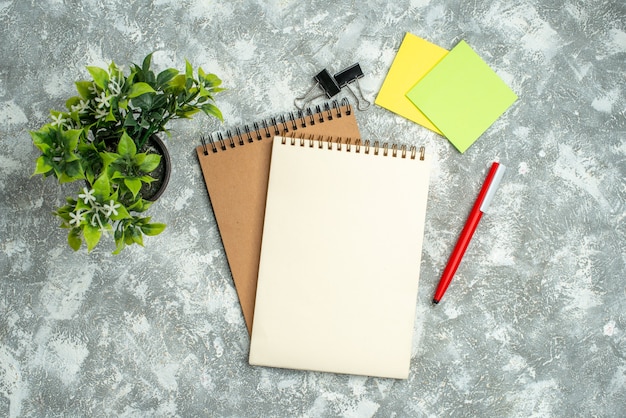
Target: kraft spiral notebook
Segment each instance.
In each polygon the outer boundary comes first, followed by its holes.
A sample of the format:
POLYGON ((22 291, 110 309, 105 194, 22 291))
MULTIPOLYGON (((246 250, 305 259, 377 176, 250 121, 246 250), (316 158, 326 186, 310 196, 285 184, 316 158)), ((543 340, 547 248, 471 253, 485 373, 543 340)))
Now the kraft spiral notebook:
POLYGON ((314 140, 276 137, 273 144, 249 362, 253 365, 407 379, 409 371, 430 171, 430 156, 420 149, 357 142, 349 144, 325 143, 314 140))
POLYGON ((359 131, 353 110, 346 98, 342 102, 334 101, 295 113, 289 113, 279 117, 249 124, 223 135, 219 132, 209 136, 196 150, 229 265, 248 331, 252 328, 259 258, 272 144, 272 138, 276 135, 313 135, 317 138, 340 138, 344 141, 359 137, 359 131))

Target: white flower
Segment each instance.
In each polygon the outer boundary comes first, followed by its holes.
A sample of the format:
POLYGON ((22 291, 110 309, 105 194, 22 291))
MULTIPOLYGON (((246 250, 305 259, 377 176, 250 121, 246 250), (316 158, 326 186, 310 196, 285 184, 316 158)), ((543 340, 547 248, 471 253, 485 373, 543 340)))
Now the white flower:
POLYGON ((121 86, 118 82, 116 78, 111 77, 111 80, 109 81, 108 88, 111 93, 116 96, 121 92, 121 86))
POLYGON ((92 227, 98 226, 102 227, 102 223, 99 216, 99 213, 94 213, 92 217, 91 216, 91 221, 90 223, 92 227))
POLYGON ((79 226, 81 222, 85 220, 84 214, 83 214, 81 210, 76 211, 78 212, 70 212, 69 214, 72 219, 69 221, 70 225, 79 226))
POLYGON ((71 106, 71 110, 72 112, 77 111, 81 114, 85 113, 88 107, 89 107, 89 103, 81 99, 79 103, 71 106))
POLYGON ((95 109, 95 115, 96 119, 100 119, 106 117, 109 113, 110 112, 105 109, 103 109, 97 108, 99 109, 95 109))
POLYGON ((64 116, 60 113, 55 116, 56 115, 52 115, 52 126, 60 126, 64 124, 68 120, 62 117, 64 116))
POLYGON ((97 104, 97 107, 101 109, 110 107, 110 101, 112 97, 112 96, 108 95, 107 96, 105 92, 101 92, 99 96, 95 97, 95 100, 97 104))
POLYGON ((76 129, 77 127, 76 123, 71 119, 68 119, 64 124, 64 126, 68 129, 76 129))
POLYGON ((83 199, 84 203, 87 204, 91 202, 96 202, 96 198, 92 195, 96 191, 93 189, 88 190, 85 186, 83 189, 83 193, 82 193, 77 196, 82 199, 83 199))
POLYGON ((112 200, 111 199, 109 204, 104 204, 103 207, 106 216, 109 217, 113 214, 114 215, 118 215, 118 211, 116 209, 122 206, 120 205, 122 204, 116 203, 112 200))
POLYGON ((91 94, 96 95, 98 94, 98 88, 94 81, 88 88, 91 94))

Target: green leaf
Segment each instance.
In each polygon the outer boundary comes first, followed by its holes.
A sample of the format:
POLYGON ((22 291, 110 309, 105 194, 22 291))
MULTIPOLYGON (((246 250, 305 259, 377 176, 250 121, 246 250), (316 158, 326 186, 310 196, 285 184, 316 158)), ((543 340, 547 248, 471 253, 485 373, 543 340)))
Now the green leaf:
POLYGON ((85 175, 85 179, 91 184, 93 183, 95 178, 95 174, 91 168, 88 170, 86 170, 85 175))
POLYGON ((116 249, 111 253, 115 255, 116 255, 120 253, 123 249, 125 246, 125 238, 123 232, 119 234, 118 234, 116 230, 115 243, 116 241, 116 249))
POLYGON ((124 233, 124 241, 126 245, 131 245, 134 243, 132 235, 132 230, 135 228, 131 227, 124 233))
POLYGON ((72 106, 74 106, 80 103, 81 97, 77 96, 73 96, 67 100, 65 104, 67 109, 70 111, 72 110, 72 106))
POLYGON ((117 179, 122 178, 122 179, 126 177, 123 173, 117 170, 113 171, 112 175, 110 175, 110 178, 113 180, 117 179))
POLYGON ((132 228, 131 231, 131 235, 133 242, 143 246, 143 236, 142 231, 138 228, 132 228))
POLYGON ((181 118, 192 118, 192 116, 200 111, 199 109, 191 107, 192 108, 186 108, 183 110, 177 111, 175 114, 181 118))
POLYGON ((169 82, 176 76, 178 75, 179 71, 173 68, 170 68, 165 70, 158 74, 157 79, 157 86, 161 86, 165 85, 169 82))
POLYGON ((50 127, 46 124, 41 130, 37 131, 29 131, 34 145, 41 151, 45 153, 51 148, 52 144, 52 139, 49 130, 44 128, 50 127))
POLYGON ((137 153, 133 158, 132 160, 134 164, 134 165, 139 166, 144 162, 148 154, 146 153, 137 153))
POLYGON ((87 247, 88 251, 93 250, 100 240, 102 234, 98 227, 95 227, 90 224, 86 224, 83 230, 83 233, 87 247))
POLYGON ((53 170, 53 167, 46 161, 49 159, 42 155, 36 161, 36 167, 35 171, 33 175, 41 174, 45 174, 53 170))
POLYGON ((162 116, 166 111, 169 107, 168 99, 169 100, 171 99, 169 94, 164 94, 160 95, 152 96, 153 98, 152 106, 155 111, 150 113, 152 114, 156 113, 162 116))
POLYGON ((223 117, 221 111, 214 105, 210 103, 206 103, 201 106, 202 111, 206 114, 210 116, 213 116, 217 118, 221 121, 223 121, 223 117))
POLYGON ((92 66, 88 66, 87 69, 92 76, 96 85, 102 89, 106 89, 105 88, 109 81, 109 76, 107 71, 99 67, 92 66))
POLYGON ((128 77, 127 77, 125 82, 125 86, 128 86, 132 85, 135 81, 136 71, 140 71, 140 70, 136 65, 132 64, 131 67, 131 72, 128 77))
POLYGON ((166 227, 166 225, 162 223, 150 223, 143 225, 141 228, 144 234, 150 236, 154 236, 160 234, 166 227))
POLYGON ((185 75, 180 74, 175 77, 169 82, 169 86, 170 86, 176 90, 174 91, 184 90, 186 81, 185 75))
POLYGON ((89 99, 94 96, 93 95, 92 91, 89 89, 91 88, 93 83, 88 81, 79 81, 75 82, 76 87, 79 94, 83 99, 89 99))
POLYGON ((129 209, 129 210, 137 212, 144 212, 149 209, 153 202, 148 201, 143 199, 139 199, 139 200, 127 208, 129 209))
POLYGON ((73 228, 69 231, 68 236, 68 243, 71 248, 75 251, 79 250, 82 244, 82 240, 80 236, 80 232, 81 232, 80 228, 73 228))
POLYGON ((128 93, 128 97, 130 98, 134 98, 147 93, 156 93, 156 91, 148 84, 144 82, 139 82, 132 85, 128 93))
MULTIPOLYGON (((80 161, 73 161, 65 164, 62 168, 63 171, 59 171, 57 174, 60 183, 65 183, 83 179, 85 178, 80 161)), ((55 168, 55 172, 57 171, 55 168)))
POLYGON ((85 178, 82 166, 80 160, 76 160, 65 163, 64 173, 71 181, 80 180, 85 178))
POLYGON ((110 152, 101 152, 100 155, 105 166, 109 166, 109 165, 122 157, 119 154, 110 152))
POLYGON ((97 178, 92 187, 95 191, 94 194, 102 199, 107 198, 111 192, 111 188, 110 181, 105 171, 97 178))
POLYGON ((153 105, 154 100, 153 97, 155 95, 147 94, 146 95, 142 95, 132 99, 132 104, 133 106, 141 108, 143 111, 147 111, 151 109, 153 105))
POLYGON ((137 123, 133 116, 132 112, 129 112, 126 117, 124 123, 124 127, 136 127, 137 125, 137 123))
POLYGON ((193 68, 191 64, 188 60, 185 60, 186 64, 185 69, 185 73, 186 79, 193 79, 193 68))
POLYGON ((75 204, 69 204, 64 206, 57 209, 58 210, 53 213, 57 216, 64 220, 69 222, 71 219, 70 212, 74 212, 74 208, 75 204))
POLYGON ((140 170, 147 173, 151 172, 157 168, 161 160, 161 156, 157 154, 147 154, 143 160, 139 165, 140 170))
POLYGON ((186 102, 190 103, 200 92, 200 89, 197 87, 187 86, 186 102))
MULTIPOLYGON (((85 203, 83 199, 80 199, 73 204, 70 201, 70 205, 66 206, 67 207, 69 212, 73 212, 81 210, 85 210, 87 211, 91 209, 91 204, 89 203, 85 203)), ((68 216, 68 221, 69 219, 69 214, 68 216)))
POLYGON ((118 144, 117 151, 120 156, 127 156, 132 157, 136 154, 137 150, 136 146, 133 140, 124 132, 118 144))
POLYGON ((119 214, 110 216, 110 219, 115 221, 123 219, 127 219, 132 217, 128 211, 124 206, 121 206, 116 209, 118 213, 119 214))
POLYGON ((65 141, 66 145, 65 146, 66 150, 73 151, 76 149, 81 135, 83 131, 79 129, 73 129, 63 132, 63 137, 65 141))
POLYGON ((68 183, 74 181, 74 179, 70 177, 64 172, 59 169, 60 168, 55 167, 54 170, 56 176, 61 184, 68 183))
POLYGON ((212 98, 211 94, 202 84, 200 87, 199 97, 198 95, 199 101, 204 100, 208 97, 208 98, 212 98))
POLYGON ((80 158, 79 156, 74 153, 70 151, 68 151, 67 153, 66 151, 65 157, 64 159, 67 164, 72 163, 79 160, 80 158))
POLYGON ((126 185, 133 195, 133 197, 136 197, 138 193, 141 188, 142 184, 141 180, 134 178, 125 178, 124 180, 124 184, 126 185))
POLYGON ((105 121, 108 122, 113 122, 117 120, 113 113, 113 107, 110 107, 108 115, 105 117, 105 121))
POLYGON ((151 63, 151 61, 153 53, 149 53, 144 59, 142 65, 142 70, 147 73, 150 69, 151 63))
POLYGON ((206 86, 212 87, 216 87, 220 85, 221 85, 222 81, 221 80, 217 75, 213 74, 206 74, 203 78, 204 81, 206 86))
POLYGON ((120 74, 120 70, 114 62, 111 62, 109 65, 108 70, 109 70, 108 72, 115 77, 119 72, 120 74))

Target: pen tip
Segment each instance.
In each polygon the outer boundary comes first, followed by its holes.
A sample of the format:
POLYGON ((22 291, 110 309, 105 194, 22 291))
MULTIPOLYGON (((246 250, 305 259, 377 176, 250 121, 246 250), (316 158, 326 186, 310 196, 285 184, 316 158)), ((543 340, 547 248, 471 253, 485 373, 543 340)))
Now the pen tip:
POLYGON ((433 299, 432 302, 433 305, 437 305, 439 302, 439 300, 433 299))

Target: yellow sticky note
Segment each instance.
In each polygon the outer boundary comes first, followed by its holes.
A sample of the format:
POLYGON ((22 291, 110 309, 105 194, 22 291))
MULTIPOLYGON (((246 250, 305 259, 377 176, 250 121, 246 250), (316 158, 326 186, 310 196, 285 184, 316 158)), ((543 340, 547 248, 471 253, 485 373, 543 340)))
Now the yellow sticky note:
POLYGON ((478 138, 490 126, 515 102, 517 96, 465 41, 461 41, 408 92, 407 96, 461 153, 468 149, 478 138))
POLYGON ((425 127, 437 133, 441 134, 440 130, 406 97, 406 93, 447 54, 447 50, 407 32, 402 42, 375 101, 376 104, 425 127))

